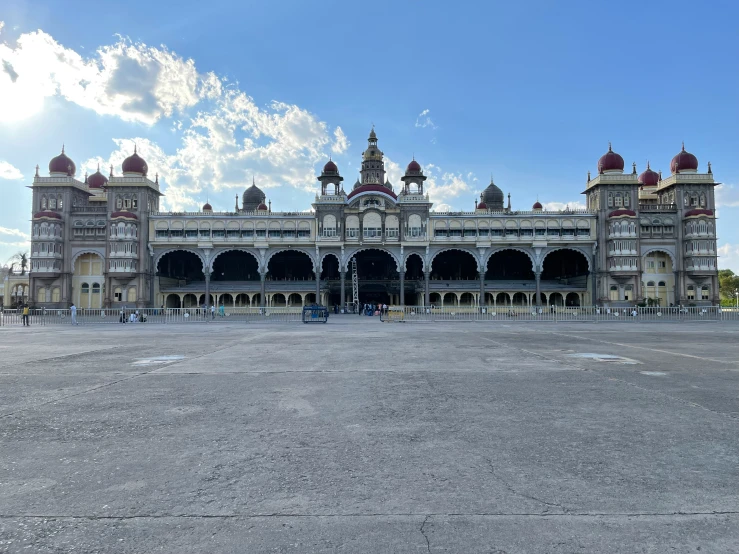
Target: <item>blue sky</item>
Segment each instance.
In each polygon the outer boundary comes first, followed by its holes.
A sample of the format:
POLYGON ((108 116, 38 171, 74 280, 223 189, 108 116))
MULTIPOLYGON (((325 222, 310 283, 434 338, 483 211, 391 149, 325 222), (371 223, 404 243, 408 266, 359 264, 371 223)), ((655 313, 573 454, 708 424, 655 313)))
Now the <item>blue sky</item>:
POLYGON ((74 2, 5 0, 0 17, 0 167, 0 264, 27 244, 30 214, 30 182, 37 162, 43 171, 64 142, 80 173, 113 163, 117 172, 135 140, 153 172, 159 172, 168 208, 194 209, 209 199, 216 209, 229 209, 254 175, 277 211, 307 209, 318 187, 314 176, 331 155, 350 186, 354 182, 369 129, 374 122, 394 185, 414 154, 428 175, 432 198, 439 208, 470 209, 493 173, 496 183, 512 196, 513 208, 528 209, 537 198, 552 208, 579 203, 586 178, 610 141, 627 163, 669 172, 669 161, 684 143, 698 158, 702 172, 711 160, 716 178, 725 184, 718 190, 720 265, 739 271, 739 102, 737 98, 739 36, 736 31, 739 8, 735 2, 440 2, 302 2, 289 0, 266 2, 74 2))

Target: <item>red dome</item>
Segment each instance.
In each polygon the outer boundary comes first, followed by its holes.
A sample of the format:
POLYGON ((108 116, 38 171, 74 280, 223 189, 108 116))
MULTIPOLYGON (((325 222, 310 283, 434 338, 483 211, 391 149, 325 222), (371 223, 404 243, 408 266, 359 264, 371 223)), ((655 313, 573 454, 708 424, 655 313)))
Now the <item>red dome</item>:
POLYGON ((610 171, 623 171, 624 167, 624 160, 620 155, 612 151, 611 145, 609 142, 609 151, 601 157, 598 162, 598 169, 599 173, 610 171))
POLYGON ((685 213, 684 217, 698 216, 703 215, 711 216, 713 215, 713 211, 708 209, 692 209, 685 213))
POLYGON ((419 163, 413 159, 408 165, 406 171, 406 173, 417 172, 421 172, 421 167, 419 163))
POLYGON ((537 201, 533 204, 532 209, 535 210, 542 210, 543 208, 542 204, 538 201, 537 201))
POLYGON ((385 194, 397 200, 397 195, 393 191, 386 187, 382 185, 374 184, 366 184, 352 190, 352 192, 348 194, 347 199, 350 199, 355 196, 361 193, 366 192, 377 192, 385 194))
POLYGON ((322 172, 326 173, 333 172, 338 173, 338 168, 335 163, 331 160, 329 160, 325 165, 322 172))
POLYGON ((629 216, 635 217, 636 215, 637 214, 633 211, 628 209, 618 209, 609 213, 608 217, 629 216))
POLYGON ((660 180, 659 172, 652 171, 650 167, 649 162, 647 162, 647 169, 638 176, 638 182, 644 186, 651 187, 657 186, 660 180))
POLYGON ((683 142, 682 150, 672 159, 670 167, 672 174, 679 173, 680 171, 691 170, 698 170, 698 160, 694 155, 686 151, 683 142))
POLYGON ((107 185, 108 180, 99 170, 99 165, 98 170, 87 178, 87 183, 89 188, 101 189, 107 185))
POLYGON ((35 214, 33 215, 34 219, 39 218, 47 218, 62 219, 61 215, 55 212, 47 211, 43 211, 35 214))
POLYGON ((480 210, 487 210, 488 208, 486 203, 485 202, 481 202, 477 204, 477 209, 480 210))
POLYGON ((136 215, 130 212, 126 211, 116 211, 111 214, 111 219, 120 218, 138 219, 136 215))
POLYGON ((257 210, 258 211, 267 211, 268 209, 267 205, 266 205, 263 203, 262 203, 258 205, 257 210))
POLYGON ((203 205, 202 210, 203 211, 212 211, 212 206, 208 203, 207 203, 203 205))
POLYGON ((61 154, 51 159, 49 163, 49 173, 61 173, 72 176, 76 173, 76 168, 75 163, 68 157, 66 155, 64 151, 64 147, 62 147, 61 154))
POLYGON ((148 166, 143 158, 138 155, 135 148, 134 153, 123 161, 122 166, 122 173, 138 173, 144 176, 148 173, 148 166))

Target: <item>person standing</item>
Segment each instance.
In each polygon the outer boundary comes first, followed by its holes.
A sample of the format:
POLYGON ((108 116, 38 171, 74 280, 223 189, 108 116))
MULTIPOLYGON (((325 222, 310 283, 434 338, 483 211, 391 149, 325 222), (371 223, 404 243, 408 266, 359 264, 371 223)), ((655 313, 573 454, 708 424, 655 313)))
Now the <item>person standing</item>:
POLYGON ((222 302, 219 308, 219 316, 221 317, 225 317, 225 307, 223 303, 222 302))
POLYGON ((72 302, 70 309, 71 317, 71 321, 73 325, 78 325, 77 318, 77 307, 72 302))
POLYGON ((24 304, 23 306, 22 317, 22 321, 24 326, 30 326, 29 319, 29 312, 30 312, 28 304, 24 304))
POLYGON ((210 308, 211 314, 213 320, 215 319, 215 315, 216 309, 214 304, 212 304, 210 308))

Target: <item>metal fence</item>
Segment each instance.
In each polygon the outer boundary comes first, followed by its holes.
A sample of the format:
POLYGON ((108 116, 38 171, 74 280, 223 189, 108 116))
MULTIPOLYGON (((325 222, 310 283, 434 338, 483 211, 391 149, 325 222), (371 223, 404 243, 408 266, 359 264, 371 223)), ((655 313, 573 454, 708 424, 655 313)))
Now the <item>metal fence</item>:
MULTIPOLYGON (((505 306, 489 307, 461 306, 457 307, 391 306, 379 316, 383 322, 429 323, 446 321, 455 322, 472 321, 476 322, 519 321, 567 322, 571 321, 594 322, 628 322, 739 321, 739 309, 715 306, 704 307, 634 308, 576 307, 545 307, 505 306)), ((76 320, 77 325, 145 324, 298 323, 303 321, 303 307, 233 307, 213 312, 201 308, 161 309, 77 309, 76 320)), ((28 322, 30 326, 72 325, 71 311, 67 309, 34 309, 29 311, 28 322)), ((23 326, 22 310, 5 310, 0 313, 0 326, 23 326)))
MULTIPOLYGON (((76 324, 81 325, 126 324, 171 324, 241 322, 246 323, 280 323, 293 322, 298 323, 302 321, 302 307, 235 307, 213 312, 201 308, 157 309, 77 309, 76 324)), ((32 326, 69 325, 74 324, 70 309, 29 309, 28 324, 32 326)), ((21 310, 6 310, 0 313, 0 326, 20 326, 24 324, 21 310)))
POLYGON ((576 321, 591 322, 622 322, 669 321, 673 322, 692 321, 739 321, 739 310, 717 306, 699 307, 674 307, 666 308, 652 307, 612 308, 592 306, 582 307, 553 307, 500 306, 494 307, 465 306, 453 307, 392 306, 380 316, 383 322, 414 322, 473 321, 478 322, 491 321, 537 321, 560 322, 576 321))

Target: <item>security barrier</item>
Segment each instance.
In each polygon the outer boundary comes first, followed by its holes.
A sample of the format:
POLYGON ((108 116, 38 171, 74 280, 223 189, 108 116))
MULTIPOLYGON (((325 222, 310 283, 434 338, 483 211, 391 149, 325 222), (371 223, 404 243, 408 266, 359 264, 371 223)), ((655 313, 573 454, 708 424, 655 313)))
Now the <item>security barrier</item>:
POLYGON ((328 321, 329 313, 327 308, 323 306, 305 306, 302 311, 302 319, 303 323, 325 323, 328 321))
MULTIPOLYGON (((710 322, 739 321, 739 309, 715 306, 699 307, 673 307, 615 308, 591 306, 583 307, 467 306, 444 307, 428 306, 391 306, 379 317, 384 322, 426 323, 437 322, 493 322, 497 321, 584 322, 710 322)), ((238 307, 210 310, 198 308, 92 309, 77 309, 76 320, 77 325, 129 324, 260 323, 298 323, 305 320, 302 307, 238 307)), ((29 326, 73 325, 70 309, 31 309, 29 313, 29 326)), ((22 310, 0 310, 0 326, 23 326, 22 310)), ((328 309, 320 307, 327 314, 316 317, 327 319, 328 309)))

